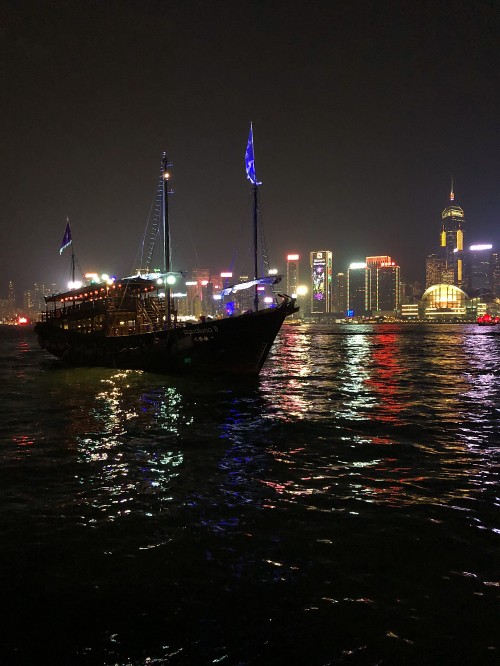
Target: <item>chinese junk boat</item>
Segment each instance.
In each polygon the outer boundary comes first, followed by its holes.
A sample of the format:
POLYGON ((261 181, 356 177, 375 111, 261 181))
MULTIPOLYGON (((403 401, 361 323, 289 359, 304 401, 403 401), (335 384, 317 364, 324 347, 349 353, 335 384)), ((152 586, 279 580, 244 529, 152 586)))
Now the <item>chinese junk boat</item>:
POLYGON ((496 325, 500 323, 500 318, 497 316, 493 316, 487 312, 486 313, 478 317, 476 323, 481 326, 492 326, 496 325))
POLYGON ((266 284, 272 286, 281 280, 278 276, 257 278, 257 186, 253 157, 253 137, 251 127, 246 155, 247 175, 253 186, 254 202, 254 279, 244 284, 229 287, 221 292, 224 297, 250 288, 253 301, 252 309, 212 319, 207 318, 194 322, 179 322, 170 284, 181 274, 171 272, 167 198, 168 176, 166 155, 162 159, 162 210, 165 264, 163 273, 151 273, 97 283, 46 297, 46 309, 35 328, 41 347, 68 364, 82 366, 100 366, 145 370, 164 373, 200 373, 204 374, 254 376, 258 375, 285 318, 298 310, 293 298, 278 293, 272 307, 259 308, 259 290, 266 284))

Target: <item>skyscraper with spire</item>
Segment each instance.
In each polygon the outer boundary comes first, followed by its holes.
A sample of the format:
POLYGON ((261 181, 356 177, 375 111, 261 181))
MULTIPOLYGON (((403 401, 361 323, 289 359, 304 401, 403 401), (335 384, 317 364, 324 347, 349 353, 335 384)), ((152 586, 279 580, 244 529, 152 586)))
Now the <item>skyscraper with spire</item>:
POLYGON ((463 260, 464 238, 463 226, 465 221, 463 209, 454 203, 455 198, 453 181, 452 177, 450 196, 450 204, 442 212, 442 228, 440 237, 441 255, 443 260, 443 273, 441 276, 440 282, 451 284, 462 287, 464 282, 463 269, 463 260))

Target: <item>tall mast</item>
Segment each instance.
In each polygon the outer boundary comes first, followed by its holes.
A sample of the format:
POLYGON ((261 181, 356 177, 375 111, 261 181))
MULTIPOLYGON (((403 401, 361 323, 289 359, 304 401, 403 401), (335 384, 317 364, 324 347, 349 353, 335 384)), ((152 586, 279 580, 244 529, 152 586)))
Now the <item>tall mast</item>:
MULTIPOLYGON (((254 207, 253 216, 253 224, 254 246, 254 279, 257 280, 258 278, 258 184, 253 184, 254 207)), ((259 302, 258 285, 255 283, 254 306, 256 312, 259 308, 259 302)))
POLYGON ((163 232, 164 246, 163 250, 164 254, 165 291, 165 308, 166 328, 171 328, 171 293, 170 286, 167 281, 167 275, 171 269, 170 231, 168 213, 168 182, 169 178, 168 167, 169 165, 165 151, 162 157, 162 185, 163 207, 163 232))
MULTIPOLYGON (((262 184, 256 178, 254 153, 253 138, 253 130, 252 123, 250 123, 250 129, 245 156, 245 162, 247 177, 253 185, 253 202, 254 206, 253 213, 253 226, 254 248, 254 279, 258 280, 258 186, 262 184)), ((255 283, 254 308, 257 312, 259 305, 258 285, 255 283)))

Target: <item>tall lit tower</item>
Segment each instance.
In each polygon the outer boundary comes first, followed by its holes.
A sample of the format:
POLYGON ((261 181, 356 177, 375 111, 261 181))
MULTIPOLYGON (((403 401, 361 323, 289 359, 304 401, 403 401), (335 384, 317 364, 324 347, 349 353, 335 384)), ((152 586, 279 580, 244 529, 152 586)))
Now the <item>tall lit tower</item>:
POLYGON ((463 225, 465 221, 463 209, 453 203, 455 198, 452 178, 450 197, 450 205, 445 208, 442 213, 442 227, 440 239, 441 250, 445 263, 445 267, 442 281, 462 287, 464 282, 463 271, 463 254, 464 242, 463 225))
POLYGON ((15 307, 15 294, 14 285, 12 281, 9 281, 8 288, 8 296, 9 306, 13 308, 15 307))
POLYGON ((340 272, 336 274, 332 297, 333 310, 338 313, 342 313, 345 315, 347 308, 347 274, 344 272, 340 272))
POLYGON ((287 294, 293 296, 297 294, 297 290, 299 279, 299 258, 300 258, 298 254, 288 254, 287 257, 286 275, 287 283, 287 294))
POLYGON ((311 313, 316 314, 327 313, 331 312, 332 274, 332 251, 315 251, 310 253, 311 279, 312 284, 311 295, 311 313))

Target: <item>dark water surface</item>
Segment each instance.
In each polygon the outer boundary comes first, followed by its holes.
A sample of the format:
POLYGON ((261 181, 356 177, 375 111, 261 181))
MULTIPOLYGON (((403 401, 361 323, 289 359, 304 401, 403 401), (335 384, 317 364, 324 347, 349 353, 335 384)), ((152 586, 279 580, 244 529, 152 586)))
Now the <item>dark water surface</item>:
POLYGON ((465 325, 284 327, 259 380, 253 383, 196 382, 131 371, 62 368, 39 348, 30 330, 0 329, 1 432, 0 509, 2 610, 0 664, 84 664, 261 665, 500 664, 500 527, 499 508, 500 394, 500 330, 465 325))

